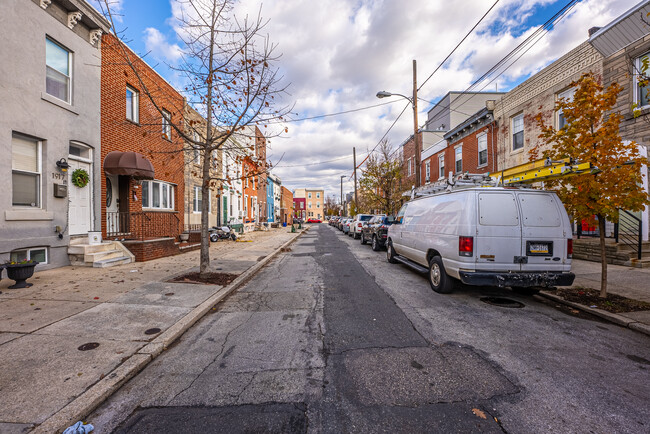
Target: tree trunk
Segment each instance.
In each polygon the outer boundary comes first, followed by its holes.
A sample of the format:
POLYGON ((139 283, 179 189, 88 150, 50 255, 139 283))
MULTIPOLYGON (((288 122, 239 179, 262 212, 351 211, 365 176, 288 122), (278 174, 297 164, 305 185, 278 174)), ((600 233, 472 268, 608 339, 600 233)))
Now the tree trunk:
POLYGON ((601 287, 599 297, 603 298, 607 298, 607 263, 605 243, 605 217, 599 213, 598 216, 599 236, 600 240, 601 260, 601 287))
POLYGON ((209 249, 210 245, 209 232, 210 198, 211 193, 209 188, 210 186, 210 171, 211 159, 207 151, 203 151, 202 186, 201 227, 200 260, 200 268, 199 272, 201 277, 204 277, 209 271, 210 260, 209 249))

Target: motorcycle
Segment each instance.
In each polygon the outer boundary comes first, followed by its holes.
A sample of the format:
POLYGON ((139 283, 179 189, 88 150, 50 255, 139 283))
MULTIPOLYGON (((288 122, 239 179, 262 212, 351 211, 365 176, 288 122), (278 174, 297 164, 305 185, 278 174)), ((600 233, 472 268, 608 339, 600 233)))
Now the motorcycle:
POLYGON ((216 242, 219 240, 225 240, 230 239, 234 241, 237 239, 236 233, 234 231, 230 226, 223 226, 221 227, 211 227, 209 230, 210 235, 209 235, 211 242, 216 242))

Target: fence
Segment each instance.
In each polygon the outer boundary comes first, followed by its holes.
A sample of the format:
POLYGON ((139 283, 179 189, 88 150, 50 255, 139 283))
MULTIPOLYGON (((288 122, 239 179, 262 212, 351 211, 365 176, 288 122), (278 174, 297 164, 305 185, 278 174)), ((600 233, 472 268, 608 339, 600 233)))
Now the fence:
POLYGON ((117 238, 135 240, 145 240, 166 237, 176 238, 180 232, 180 220, 175 212, 142 211, 133 213, 127 212, 107 212, 106 217, 106 238, 117 238))

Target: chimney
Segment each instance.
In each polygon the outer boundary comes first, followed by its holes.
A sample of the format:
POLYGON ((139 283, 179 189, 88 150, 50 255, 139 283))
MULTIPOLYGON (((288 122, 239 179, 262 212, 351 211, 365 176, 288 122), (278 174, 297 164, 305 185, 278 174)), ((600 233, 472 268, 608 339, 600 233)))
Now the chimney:
POLYGON ((589 37, 590 37, 599 30, 602 28, 600 27, 591 27, 588 31, 589 37))

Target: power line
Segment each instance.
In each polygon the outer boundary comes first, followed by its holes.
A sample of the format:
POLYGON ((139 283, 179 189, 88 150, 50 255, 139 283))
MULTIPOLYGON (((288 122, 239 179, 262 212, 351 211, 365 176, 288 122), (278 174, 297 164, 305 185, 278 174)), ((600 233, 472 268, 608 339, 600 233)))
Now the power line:
POLYGON ((339 112, 325 114, 302 118, 295 119, 281 120, 271 122, 267 122, 268 124, 285 123, 298 122, 308 120, 317 119, 336 116, 370 109, 386 105, 395 103, 397 101, 388 101, 364 107, 357 108, 339 112))

